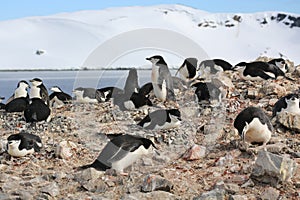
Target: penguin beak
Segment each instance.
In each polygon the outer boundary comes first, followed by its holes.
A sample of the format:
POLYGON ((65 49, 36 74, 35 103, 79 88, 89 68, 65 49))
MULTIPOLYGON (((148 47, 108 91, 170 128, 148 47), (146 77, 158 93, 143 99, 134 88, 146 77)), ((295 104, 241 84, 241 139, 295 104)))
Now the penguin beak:
POLYGON ((147 58, 145 59, 150 61, 151 59, 152 58, 147 58))

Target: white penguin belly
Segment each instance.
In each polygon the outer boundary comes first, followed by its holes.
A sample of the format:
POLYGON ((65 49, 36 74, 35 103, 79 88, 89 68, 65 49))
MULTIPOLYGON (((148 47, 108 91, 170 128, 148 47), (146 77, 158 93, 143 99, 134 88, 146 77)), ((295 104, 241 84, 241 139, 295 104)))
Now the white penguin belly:
POLYGON ((244 140, 249 143, 256 142, 261 142, 266 143, 270 140, 272 132, 271 134, 271 132, 268 128, 267 124, 262 125, 259 120, 260 119, 254 118, 250 124, 248 126, 243 132, 244 136, 244 140))
POLYGON ((124 169, 131 165, 135 162, 143 155, 148 153, 147 149, 145 149, 143 145, 138 148, 138 149, 133 152, 128 152, 128 153, 125 157, 118 161, 112 163, 112 169, 115 169, 116 171, 123 172, 124 169))
POLYGON ((40 91, 40 89, 36 87, 33 86, 30 90, 30 96, 31 100, 33 98, 41 98, 40 91))
POLYGON ((153 90, 156 97, 160 100, 165 101, 166 99, 167 94, 166 81, 163 81, 162 86, 162 88, 160 88, 158 84, 159 72, 159 67, 155 65, 152 66, 152 71, 151 78, 153 86, 153 90))
POLYGON ((33 148, 29 150, 24 149, 20 150, 17 148, 13 148, 9 147, 8 150, 8 152, 11 156, 16 157, 22 157, 28 154, 30 154, 34 153, 34 149, 33 148))

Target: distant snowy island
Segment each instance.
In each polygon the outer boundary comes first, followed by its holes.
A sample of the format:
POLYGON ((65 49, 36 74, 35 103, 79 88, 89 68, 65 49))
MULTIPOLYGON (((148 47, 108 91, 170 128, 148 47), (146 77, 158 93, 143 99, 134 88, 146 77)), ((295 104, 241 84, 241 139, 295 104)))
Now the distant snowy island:
MULTIPOLYGON (((117 68, 128 68, 132 67, 143 68, 149 68, 150 64, 144 58, 150 55, 157 54, 163 54, 171 67, 179 66, 186 55, 167 45, 165 49, 158 45, 166 39, 169 31, 185 37, 199 46, 203 51, 199 58, 221 58, 235 64, 241 61, 251 61, 260 56, 282 57, 290 60, 300 65, 300 15, 296 14, 280 12, 269 12, 242 14, 238 13, 211 13, 180 5, 160 5, 146 7, 125 7, 57 14, 49 16, 40 16, 4 21, 0 21, 0 70, 30 70, 41 69, 46 70, 117 68), (149 46, 153 40, 152 48, 135 45, 135 49, 129 49, 130 45, 136 41, 133 34, 118 43, 114 38, 132 31, 150 29, 166 30, 165 35, 160 38, 159 35, 153 38, 151 31, 141 36, 135 37, 141 41, 148 41, 149 46), (89 66, 89 59, 92 54, 99 59, 99 63, 89 66), (95 54, 95 50, 105 44, 107 45, 105 50, 95 54)), ((172 43, 181 45, 188 49, 189 44, 182 40, 175 37, 172 43)))

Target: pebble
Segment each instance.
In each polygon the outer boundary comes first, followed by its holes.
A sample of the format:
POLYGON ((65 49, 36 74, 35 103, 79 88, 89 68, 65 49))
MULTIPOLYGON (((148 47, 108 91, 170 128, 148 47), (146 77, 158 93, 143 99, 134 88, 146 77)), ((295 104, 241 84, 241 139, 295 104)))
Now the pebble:
POLYGON ((173 184, 168 180, 160 176, 156 175, 155 175, 150 174, 145 177, 143 182, 141 186, 141 191, 144 192, 160 191, 170 192, 172 190, 173 186, 173 184))
POLYGON ((265 200, 274 200, 279 198, 280 192, 274 188, 270 187, 269 187, 265 189, 261 195, 261 198, 265 200))
POLYGON ((191 148, 186 151, 182 158, 188 161, 198 160, 205 157, 206 153, 206 147, 195 144, 191 148))
POLYGON ((45 186, 41 189, 41 192, 44 193, 48 194, 52 197, 55 197, 59 195, 60 194, 60 190, 58 185, 56 185, 58 184, 54 182, 52 183, 51 183, 45 186))

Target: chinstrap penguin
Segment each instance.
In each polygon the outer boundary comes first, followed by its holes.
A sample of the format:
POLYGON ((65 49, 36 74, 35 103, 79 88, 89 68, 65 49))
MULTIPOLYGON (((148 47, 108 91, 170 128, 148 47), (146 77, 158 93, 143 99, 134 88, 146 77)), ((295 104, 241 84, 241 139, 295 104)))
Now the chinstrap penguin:
POLYGON ((173 87, 173 83, 171 74, 165 61, 162 56, 156 55, 145 59, 148 60, 152 63, 152 71, 151 78, 153 86, 154 93, 157 98, 162 101, 170 100, 175 101, 175 96, 173 87))
POLYGON ((17 87, 14 92, 14 94, 7 100, 6 104, 7 104, 13 100, 14 99, 23 97, 24 98, 28 98, 29 100, 28 88, 30 88, 30 85, 24 80, 22 80, 18 82, 17 87))
POLYGON ((147 82, 149 83, 145 83, 141 88, 140 86, 138 93, 142 94, 146 96, 150 95, 149 94, 153 89, 153 84, 151 82, 147 82))
POLYGON ((239 134, 244 142, 251 144, 252 143, 262 143, 264 147, 270 141, 273 130, 273 127, 268 116, 267 116, 261 108, 253 107, 247 107, 239 113, 235 119, 234 123, 234 127, 237 129, 239 134))
POLYGON ((51 107, 61 107, 67 103, 69 103, 72 99, 72 97, 68 94, 62 91, 62 89, 57 86, 54 86, 49 89, 53 92, 49 95, 50 103, 51 107))
POLYGON ((268 62, 270 64, 272 64, 276 66, 284 73, 288 72, 288 65, 284 59, 282 58, 275 58, 277 59, 273 59, 268 62))
POLYGON ((235 66, 238 72, 239 70, 240 74, 240 75, 243 79, 248 80, 256 81, 260 80, 277 79, 278 76, 282 76, 289 80, 294 80, 286 76, 285 73, 277 66, 266 62, 260 61, 255 61, 253 62, 248 63, 246 62, 241 62, 239 63, 235 66))
POLYGON ((5 109, 5 104, 1 102, 6 98, 4 97, 0 97, 0 110, 5 109))
POLYGON ((146 129, 151 129, 149 130, 158 129, 167 129, 176 128, 180 125, 181 121, 181 114, 179 110, 177 109, 170 109, 166 110, 162 109, 161 110, 157 110, 150 113, 140 121, 137 125, 138 125, 146 129))
POLYGON ((140 90, 138 84, 138 80, 137 73, 136 69, 131 69, 129 72, 125 85, 123 94, 116 95, 113 99, 113 104, 118 105, 121 111, 122 110, 132 110, 146 105, 151 106, 152 106, 152 102, 150 100, 148 95, 145 95, 147 88, 140 90))
POLYGON ((29 99, 26 97, 18 97, 20 98, 16 98, 11 101, 5 105, 5 108, 6 112, 23 112, 29 105, 29 99))
POLYGON ((42 80, 38 78, 35 78, 31 80, 30 81, 32 85, 30 91, 30 99, 37 98, 39 98, 43 100, 46 105, 50 105, 49 99, 49 95, 47 90, 42 80))
POLYGON ((204 60, 199 64, 199 68, 198 69, 200 72, 201 75, 201 71, 206 71, 212 74, 215 74, 221 71, 235 70, 234 69, 234 67, 228 62, 222 59, 213 59, 209 60, 204 60))
POLYGON ((134 92, 137 93, 138 93, 139 87, 138 83, 138 79, 137 70, 134 68, 133 68, 129 70, 129 73, 126 80, 124 88, 124 93, 129 95, 130 97, 134 92))
POLYGON ((31 98, 31 103, 29 105, 24 111, 24 116, 27 123, 37 122, 45 120, 45 121, 49 122, 51 118, 50 115, 51 111, 50 109, 41 98, 33 98, 32 100, 31 98))
POLYGON ((175 76, 179 73, 180 78, 187 82, 191 80, 192 80, 197 77, 197 62, 198 62, 197 58, 192 58, 186 58, 183 63, 179 68, 176 73, 175 76))
POLYGON ((106 102, 110 100, 111 98, 115 98, 116 96, 116 98, 120 95, 124 93, 125 92, 121 89, 117 87, 105 87, 103 88, 97 89, 96 92, 96 98, 98 101, 99 102, 106 102))
POLYGON ((97 170, 104 171, 108 169, 113 169, 123 174, 123 170, 134 163, 144 155, 148 154, 151 150, 151 146, 156 148, 153 142, 150 140, 142 137, 125 134, 126 135, 120 135, 110 140, 103 149, 95 161, 91 164, 80 167, 79 169, 86 169, 91 167, 97 170))
POLYGON ((283 112, 287 112, 295 114, 300 115, 300 107, 299 94, 297 93, 292 93, 280 98, 275 104, 273 108, 272 117, 274 117, 280 113, 283 112))
POLYGON ((113 104, 119 106, 119 109, 122 110, 132 110, 137 109, 143 106, 151 106, 153 105, 148 96, 145 95, 141 93, 133 93, 129 98, 127 94, 122 94, 118 95, 118 97, 113 98, 113 104))
POLYGON ((75 95, 76 99, 77 102, 82 103, 98 103, 98 101, 96 97, 96 89, 92 88, 87 88, 79 87, 73 90, 73 94, 75 95))
POLYGON ((7 153, 14 157, 22 157, 35 152, 39 152, 43 145, 42 146, 42 142, 39 136, 28 133, 22 131, 21 133, 10 135, 7 139, 7 153))
POLYGON ((203 102, 204 101, 211 103, 221 103, 222 93, 220 89, 212 83, 210 82, 197 82, 191 85, 196 88, 195 93, 195 94, 197 97, 199 103, 203 102))

